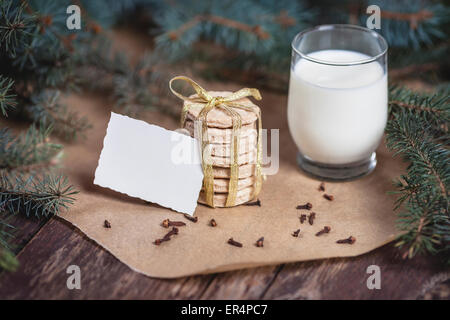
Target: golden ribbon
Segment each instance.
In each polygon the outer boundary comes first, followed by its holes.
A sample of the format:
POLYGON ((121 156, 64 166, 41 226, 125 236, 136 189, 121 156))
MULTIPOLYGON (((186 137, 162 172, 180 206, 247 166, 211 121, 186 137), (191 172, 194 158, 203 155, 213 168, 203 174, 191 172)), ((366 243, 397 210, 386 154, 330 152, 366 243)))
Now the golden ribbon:
POLYGON ((255 173, 256 180, 254 188, 253 198, 257 196, 261 190, 262 182, 261 164, 262 162, 262 123, 260 110, 251 106, 247 106, 236 103, 236 100, 252 96, 257 100, 262 100, 259 90, 252 88, 244 88, 237 91, 226 97, 214 97, 193 80, 184 76, 178 76, 171 79, 169 83, 169 88, 173 94, 184 101, 191 102, 191 104, 185 103, 181 115, 181 127, 184 127, 187 111, 192 104, 199 104, 204 105, 198 116, 198 120, 202 125, 202 129, 200 133, 201 147, 202 166, 204 174, 204 189, 206 197, 206 201, 209 206, 214 207, 214 179, 212 162, 207 148, 209 144, 206 119, 209 112, 216 107, 221 108, 227 112, 232 118, 231 160, 230 169, 230 178, 228 195, 225 207, 234 206, 238 187, 239 167, 238 161, 239 149, 240 130, 242 126, 241 116, 234 109, 239 109, 250 110, 256 114, 258 122, 257 155, 255 173), (197 97, 193 98, 184 96, 173 89, 171 84, 176 80, 180 80, 185 81, 191 85, 197 93, 197 97))

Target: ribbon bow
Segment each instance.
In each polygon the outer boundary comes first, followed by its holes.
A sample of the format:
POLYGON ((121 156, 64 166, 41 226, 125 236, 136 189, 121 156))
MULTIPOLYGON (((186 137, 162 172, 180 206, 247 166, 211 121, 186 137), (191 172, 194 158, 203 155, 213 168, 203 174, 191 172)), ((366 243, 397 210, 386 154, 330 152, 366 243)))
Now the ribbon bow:
POLYGON ((188 110, 192 103, 203 105, 198 118, 202 125, 202 129, 200 133, 201 147, 202 166, 204 174, 204 189, 206 197, 206 201, 209 206, 214 207, 214 180, 212 163, 208 149, 209 142, 207 128, 207 114, 214 108, 220 108, 226 111, 232 117, 231 161, 230 168, 230 179, 226 207, 234 206, 238 189, 239 167, 238 160, 239 154, 240 130, 242 126, 242 120, 240 114, 235 109, 242 109, 251 111, 256 114, 258 122, 257 155, 255 170, 256 181, 252 198, 256 197, 260 193, 262 182, 261 166, 262 158, 262 123, 260 110, 251 106, 248 106, 237 103, 236 100, 252 96, 257 100, 262 100, 259 90, 252 88, 243 88, 225 97, 213 97, 209 93, 193 80, 184 76, 178 76, 171 79, 169 83, 169 87, 172 93, 184 101, 191 102, 191 104, 184 104, 181 116, 181 127, 184 127, 188 110), (172 84, 176 80, 181 80, 190 84, 197 93, 197 97, 188 97, 184 96, 173 89, 172 84))

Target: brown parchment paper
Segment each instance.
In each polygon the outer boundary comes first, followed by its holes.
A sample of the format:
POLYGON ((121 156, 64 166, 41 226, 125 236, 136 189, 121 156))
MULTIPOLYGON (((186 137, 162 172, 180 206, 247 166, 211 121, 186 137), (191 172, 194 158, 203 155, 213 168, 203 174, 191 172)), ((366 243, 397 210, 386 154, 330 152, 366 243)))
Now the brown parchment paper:
MULTIPOLYGON (((280 128, 280 165, 279 172, 265 180, 260 197, 263 206, 243 206, 213 209, 199 204, 194 214, 200 219, 197 223, 190 223, 179 213, 94 185, 93 178, 110 114, 108 103, 100 97, 92 95, 75 96, 69 97, 67 103, 89 117, 94 126, 87 134, 87 139, 70 145, 66 145, 64 163, 66 173, 80 191, 75 205, 61 216, 134 270, 153 277, 172 278, 195 274, 217 272, 264 265, 336 257, 356 256, 372 250, 394 239, 396 235, 392 196, 387 195, 387 191, 392 189, 391 180, 400 174, 404 165, 400 160, 394 160, 382 145, 378 151, 378 166, 372 174, 356 181, 339 183, 326 183, 326 192, 335 196, 335 200, 331 202, 323 198, 323 193, 317 190, 320 182, 304 175, 296 165, 296 147, 289 134, 286 116, 286 96, 262 92, 263 101, 258 103, 262 109, 263 128, 280 128), (186 227, 180 227, 180 233, 170 241, 157 246, 152 243, 156 238, 160 238, 169 230, 159 226, 164 218, 188 222, 186 227), (296 205, 311 202, 317 215, 314 225, 300 224, 299 217, 302 210, 296 210, 296 205), (339 245, 334 242, 352 235, 358 239, 354 245, 339 245), (315 233, 326 225, 331 226, 331 233, 316 238, 315 233), (237 248, 226 244, 230 237, 243 243, 243 248, 237 248), (265 239, 264 248, 257 248, 253 243, 263 235, 265 239), (301 231, 299 239, 292 237, 291 233, 300 227, 301 231), (212 217, 217 221, 218 226, 214 228, 208 224, 212 217), (111 223, 112 229, 103 228, 105 218, 111 223)), ((157 112, 150 112, 140 118, 169 129, 177 128, 178 121, 157 112)), ((208 90, 238 90, 239 85, 210 84, 208 90)))

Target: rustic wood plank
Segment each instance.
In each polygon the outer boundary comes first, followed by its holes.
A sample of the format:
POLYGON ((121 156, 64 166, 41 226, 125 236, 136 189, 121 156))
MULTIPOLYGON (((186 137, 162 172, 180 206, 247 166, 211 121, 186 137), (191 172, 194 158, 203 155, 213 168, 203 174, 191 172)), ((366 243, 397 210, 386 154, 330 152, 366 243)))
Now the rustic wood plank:
POLYGON ((194 299, 203 294, 214 275, 197 276, 171 280, 153 279, 133 271, 114 257, 65 222, 57 218, 53 218, 44 226, 36 237, 32 239, 23 251, 18 256, 21 265, 15 273, 4 274, 0 276, 0 299, 160 299, 194 299), (79 265, 81 272, 81 290, 68 290, 66 284, 68 275, 66 272, 68 265, 79 265))
POLYGON ((214 278, 203 295, 202 294, 201 299, 260 299, 264 294, 283 266, 282 264, 277 266, 272 266, 238 270, 236 271, 219 274, 214 278))
POLYGON ((400 252, 392 243, 369 253, 355 258, 331 259, 291 264, 286 265, 279 273, 276 279, 262 298, 267 299, 406 299, 427 298, 427 292, 434 290, 439 287, 438 293, 434 293, 434 299, 442 294, 444 296, 449 287, 447 283, 450 278, 450 273, 447 266, 437 257, 418 257, 413 260, 403 260, 400 252), (381 270, 381 290, 368 290, 366 283, 367 279, 370 275, 365 272, 369 265, 378 265, 381 270))
POLYGON ((134 272, 96 244, 64 221, 52 218, 18 256, 22 266, 14 274, 5 274, 0 277, 0 298, 5 299, 198 299, 374 299, 448 299, 450 290, 450 271, 436 258, 425 257, 409 261, 402 260, 399 251, 391 245, 386 246, 360 257, 344 259, 333 259, 248 269, 214 275, 195 276, 172 280, 153 279, 134 272), (382 275, 382 290, 368 290, 366 286, 366 267, 372 264, 380 265, 382 275), (66 286, 67 275, 66 268, 73 263, 80 266, 82 277, 82 290, 68 290, 66 286))
POLYGON ((46 218, 41 218, 39 219, 35 217, 27 217, 22 214, 16 214, 9 217, 8 223, 16 228, 12 231, 14 236, 9 243, 13 252, 17 255, 35 235, 45 224, 49 220, 46 218))

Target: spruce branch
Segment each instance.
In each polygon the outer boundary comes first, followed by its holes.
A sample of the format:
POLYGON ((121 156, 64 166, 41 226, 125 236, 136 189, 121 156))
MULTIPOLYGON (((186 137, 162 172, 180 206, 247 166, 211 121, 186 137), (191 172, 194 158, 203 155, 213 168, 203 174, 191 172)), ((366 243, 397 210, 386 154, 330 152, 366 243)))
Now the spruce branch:
POLYGON ((430 132, 434 132, 434 136, 445 136, 448 132, 448 125, 450 122, 450 92, 448 87, 440 88, 435 94, 418 94, 406 88, 397 86, 390 86, 389 95, 389 104, 391 117, 403 110, 408 110, 416 117, 430 126, 430 132))
POLYGON ((363 11, 360 16, 360 24, 364 25, 368 15, 365 11, 368 5, 378 5, 381 10, 381 22, 382 26, 380 32, 392 47, 398 47, 420 49, 446 39, 447 35, 445 29, 449 21, 450 7, 435 1, 411 0, 400 0, 396 1, 378 0, 372 0, 370 1, 365 1, 365 5, 362 6, 363 11))
POLYGON ((0 170, 4 169, 8 171, 31 172, 40 171, 54 166, 58 163, 58 159, 62 152, 62 145, 51 143, 49 136, 51 131, 51 127, 46 128, 42 125, 37 129, 33 124, 26 132, 14 138, 7 128, 0 130, 0 170))
POLYGON ((11 213, 23 212, 28 216, 33 215, 37 217, 45 217, 57 215, 64 209, 68 209, 69 205, 73 204, 75 199, 73 196, 78 193, 71 184, 69 185, 67 178, 61 175, 44 174, 43 176, 31 175, 27 176, 23 175, 11 175, 3 171, 0 178, 0 206, 11 213))
POLYGON ((11 93, 14 82, 12 79, 7 78, 0 75, 0 109, 3 115, 7 117, 7 113, 8 109, 12 109, 16 106, 16 102, 15 98, 17 96, 13 93, 11 93))
POLYGON ((429 10, 425 9, 422 9, 416 12, 395 12, 384 10, 383 9, 382 14, 384 19, 388 19, 402 21, 407 21, 412 29, 416 29, 418 28, 418 24, 429 19, 433 17, 433 12, 429 10))
POLYGON ((221 17, 221 16, 207 14, 205 15, 198 15, 193 17, 193 18, 177 28, 177 29, 166 32, 166 34, 170 40, 174 41, 178 39, 188 30, 198 24, 202 22, 209 22, 213 24, 223 26, 240 31, 246 32, 255 35, 261 39, 266 39, 270 38, 270 34, 262 29, 261 26, 257 25, 252 26, 245 23, 228 18, 221 17))
POLYGON ((405 257, 412 257, 421 252, 428 252, 433 253, 450 250, 449 233, 450 220, 449 205, 450 171, 449 159, 450 155, 449 145, 440 143, 435 138, 432 126, 423 116, 422 112, 430 112, 430 110, 412 109, 408 107, 404 109, 391 110, 391 116, 386 129, 387 146, 395 152, 394 156, 401 154, 405 160, 410 163, 405 174, 393 183, 397 190, 393 193, 398 195, 395 208, 401 210, 398 216, 398 228, 404 232, 399 238, 397 245, 401 247, 408 246, 405 257))
POLYGON ((0 270, 13 271, 17 268, 18 262, 11 250, 12 249, 9 243, 14 237, 13 233, 16 229, 9 222, 11 216, 4 211, 0 209, 0 270))
POLYGON ((260 2, 251 0, 240 2, 214 0, 208 3, 192 1, 177 1, 172 5, 161 3, 154 18, 161 31, 155 39, 157 48, 174 60, 178 60, 189 55, 199 40, 208 40, 220 46, 238 51, 249 58, 248 54, 257 55, 261 58, 283 52, 287 55, 277 55, 288 61, 290 40, 299 29, 307 25, 306 21, 312 20, 313 11, 306 8, 302 1, 297 2, 281 0, 276 2, 272 1, 264 1, 260 2))
POLYGON ((18 260, 17 260, 12 252, 4 247, 0 246, 0 271, 1 269, 12 272, 16 270, 18 266, 18 260))
POLYGON ((84 132, 91 127, 86 117, 80 117, 76 112, 69 110, 65 104, 60 104, 59 100, 60 96, 60 92, 57 90, 46 90, 37 95, 32 95, 31 100, 32 104, 27 107, 26 109, 35 123, 40 123, 45 126, 51 126, 56 133, 59 134, 67 140, 74 140, 78 135, 86 133, 84 132))
POLYGON ((31 35, 30 31, 35 18, 32 14, 31 16, 24 15, 24 9, 27 4, 14 5, 13 1, 2 1, 0 4, 0 48, 7 52, 11 57, 15 57, 17 48, 25 42, 27 37, 31 35))

